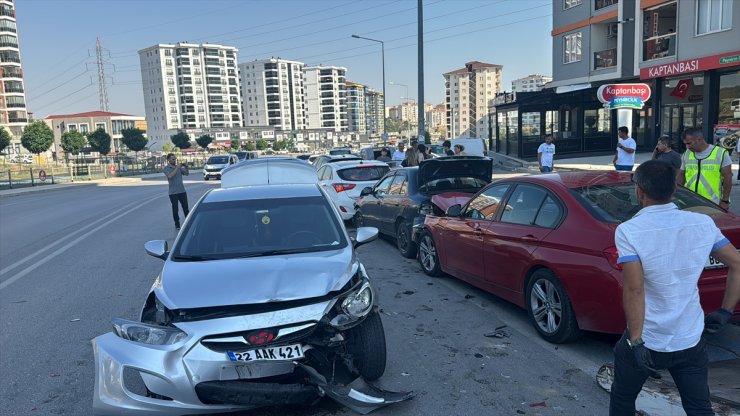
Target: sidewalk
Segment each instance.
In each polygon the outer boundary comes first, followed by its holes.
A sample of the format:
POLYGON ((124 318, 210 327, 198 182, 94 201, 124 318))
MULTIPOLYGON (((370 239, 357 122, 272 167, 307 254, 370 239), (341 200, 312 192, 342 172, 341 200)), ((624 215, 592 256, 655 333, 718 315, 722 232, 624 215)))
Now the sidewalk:
MULTIPOLYGON (((605 155, 591 155, 582 157, 568 158, 560 158, 556 157, 554 161, 555 171, 559 171, 604 170, 613 171, 614 167, 612 163, 613 158, 613 154, 605 155)), ((489 156, 493 158, 495 166, 504 169, 524 173, 539 173, 539 164, 535 161, 527 161, 510 156, 496 153, 490 153, 489 156)), ((648 152, 638 152, 636 155, 636 161, 635 168, 641 163, 651 159, 652 154, 648 152)))
POLYGON ((86 181, 82 181, 58 184, 48 184, 29 187, 18 188, 12 189, 0 190, 0 199, 8 198, 25 194, 37 192, 45 192, 62 190, 75 187, 133 183, 137 183, 144 180, 157 179, 164 179, 162 172, 158 173, 144 174, 135 176, 117 177, 86 181))

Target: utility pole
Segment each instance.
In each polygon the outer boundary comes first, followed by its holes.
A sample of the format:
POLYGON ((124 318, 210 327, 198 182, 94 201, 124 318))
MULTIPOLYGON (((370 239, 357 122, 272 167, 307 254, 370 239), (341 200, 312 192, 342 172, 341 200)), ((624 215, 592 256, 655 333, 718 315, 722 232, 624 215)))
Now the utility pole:
POLYGON ((423 0, 418 0, 418 38, 417 42, 418 52, 418 99, 417 103, 418 107, 418 138, 419 143, 425 143, 424 102, 424 75, 423 36, 423 0))
POLYGON ((108 112, 109 110, 107 90, 105 80, 105 73, 103 57, 103 49, 99 40, 97 37, 96 42, 96 60, 98 72, 99 91, 100 109, 102 111, 108 112))

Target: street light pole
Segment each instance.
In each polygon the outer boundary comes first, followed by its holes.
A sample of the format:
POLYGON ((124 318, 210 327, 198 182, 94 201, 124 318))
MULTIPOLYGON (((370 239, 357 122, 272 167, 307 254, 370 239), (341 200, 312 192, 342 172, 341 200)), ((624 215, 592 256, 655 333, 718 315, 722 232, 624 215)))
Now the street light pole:
POLYGON ((382 78, 383 106, 382 110, 383 132, 383 138, 384 146, 387 146, 387 126, 385 121, 386 115, 386 101, 387 99, 385 85, 386 87, 385 76, 384 49, 384 43, 383 41, 360 36, 355 34, 351 35, 352 38, 362 39, 379 43, 381 44, 382 64, 382 78))

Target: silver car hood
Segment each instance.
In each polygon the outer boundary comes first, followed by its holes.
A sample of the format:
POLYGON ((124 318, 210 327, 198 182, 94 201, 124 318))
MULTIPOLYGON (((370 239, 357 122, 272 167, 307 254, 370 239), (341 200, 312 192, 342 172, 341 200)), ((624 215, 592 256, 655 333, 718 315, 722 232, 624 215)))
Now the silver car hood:
POLYGON ((161 276, 154 285, 154 290, 159 301, 169 309, 183 309, 233 305, 256 304, 318 297, 342 288, 358 270, 360 264, 354 255, 352 245, 343 249, 323 252, 259 257, 255 258, 194 262, 177 262, 169 260, 165 263, 161 276))

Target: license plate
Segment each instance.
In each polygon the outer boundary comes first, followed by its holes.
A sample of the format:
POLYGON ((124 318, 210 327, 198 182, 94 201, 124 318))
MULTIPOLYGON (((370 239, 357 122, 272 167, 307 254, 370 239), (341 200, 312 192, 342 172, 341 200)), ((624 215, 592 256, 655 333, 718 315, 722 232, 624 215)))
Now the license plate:
POLYGON ((709 257, 705 265, 704 269, 710 269, 721 268, 726 267, 722 262, 710 256, 709 257))
POLYGON ((240 352, 236 352, 228 351, 227 353, 231 361, 238 362, 269 361, 287 361, 304 358, 303 350, 301 344, 261 348, 240 352))

